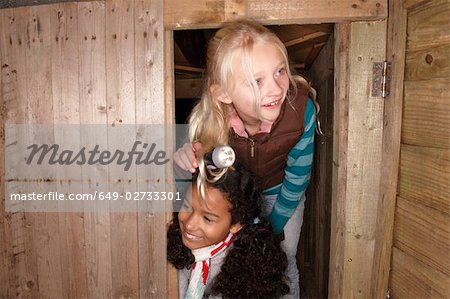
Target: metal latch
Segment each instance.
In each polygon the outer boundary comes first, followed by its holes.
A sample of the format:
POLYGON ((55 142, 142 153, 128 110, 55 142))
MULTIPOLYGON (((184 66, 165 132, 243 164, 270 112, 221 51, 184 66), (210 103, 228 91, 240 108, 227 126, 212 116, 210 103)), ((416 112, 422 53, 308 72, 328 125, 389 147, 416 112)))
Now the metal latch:
POLYGON ((374 62, 373 67, 372 93, 372 97, 379 97, 386 98, 390 93, 391 69, 391 63, 386 61, 382 62, 374 62))

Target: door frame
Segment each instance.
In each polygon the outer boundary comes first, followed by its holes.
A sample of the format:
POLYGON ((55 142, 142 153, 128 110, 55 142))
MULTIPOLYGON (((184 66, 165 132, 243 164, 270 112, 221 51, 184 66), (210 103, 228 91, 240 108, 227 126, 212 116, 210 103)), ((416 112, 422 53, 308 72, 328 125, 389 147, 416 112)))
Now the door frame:
MULTIPOLYGON (((388 13, 388 1, 367 1, 359 7, 351 1, 344 1, 330 4, 323 0, 306 3, 296 3, 297 9, 287 9, 286 3, 267 1, 224 2, 223 6, 211 7, 204 1, 187 1, 182 5, 175 0, 164 0, 164 39, 165 93, 166 123, 174 123, 174 106, 175 100, 173 67, 173 30, 215 28, 225 22, 244 17, 255 19, 266 25, 281 24, 298 24, 335 23, 335 79, 334 120, 333 187, 330 256, 329 297, 343 297, 372 294, 376 297, 386 296, 387 278, 378 269, 390 264, 390 251, 391 239, 383 234, 381 229, 376 230, 386 210, 391 208, 382 197, 387 194, 379 191, 379 187, 384 187, 387 181, 381 178, 392 169, 391 164, 396 162, 389 156, 397 149, 382 150, 384 144, 397 136, 390 128, 384 135, 383 122, 388 124, 395 115, 385 114, 374 140, 364 139, 360 143, 373 142, 380 157, 380 163, 368 165, 377 169, 372 169, 373 175, 381 183, 373 188, 369 182, 364 182, 359 189, 351 185, 360 183, 352 177, 364 173, 355 171, 353 165, 349 165, 349 158, 368 162, 363 153, 359 153, 354 149, 350 149, 351 155, 349 157, 349 140, 355 140, 355 132, 349 132, 349 125, 356 125, 349 120, 349 115, 354 115, 359 105, 349 105, 358 102, 351 93, 349 79, 356 85, 366 85, 371 74, 371 62, 367 62, 362 76, 352 73, 358 61, 352 60, 350 51, 359 44, 354 39, 356 33, 363 38, 365 29, 372 33, 375 24, 377 36, 384 40, 365 38, 363 42, 368 45, 367 49, 374 49, 386 43, 386 29, 388 13), (365 246, 373 249, 361 253, 376 262, 378 266, 366 265, 365 261, 360 260, 358 266, 349 267, 350 254, 361 251, 359 245, 353 245, 355 236, 354 228, 356 224, 371 232, 365 246), (378 207, 370 216, 367 208, 361 210, 368 215, 360 215, 360 220, 366 216, 377 220, 366 226, 362 220, 353 221, 353 213, 356 205, 364 204, 370 201, 357 201, 357 190, 374 193, 372 199, 378 207), (360 276, 360 284, 351 282, 356 275, 360 276), (366 267, 363 272, 355 272, 356 267, 366 267), (389 160, 389 167, 384 163, 384 159, 389 160), (348 207, 353 206, 353 211, 348 207)), ((177 298, 176 270, 169 267, 168 278, 168 293, 170 298, 177 298)), ((375 54, 370 52, 363 53, 361 60, 386 57, 385 48, 375 54)), ((379 106, 375 112, 378 116, 383 114, 383 108, 379 106)), ((393 226, 388 220, 382 224, 386 228, 393 226)), ((171 221, 169 212, 166 220, 171 221)))

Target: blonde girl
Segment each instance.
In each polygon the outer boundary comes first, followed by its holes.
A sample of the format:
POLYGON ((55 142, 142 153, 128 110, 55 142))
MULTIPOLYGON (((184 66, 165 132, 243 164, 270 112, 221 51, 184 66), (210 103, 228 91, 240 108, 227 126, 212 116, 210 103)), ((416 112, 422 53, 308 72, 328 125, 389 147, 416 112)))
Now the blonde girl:
POLYGON ((187 143, 175 153, 174 160, 181 169, 194 173, 199 166, 201 181, 205 167, 201 158, 204 153, 219 145, 228 144, 235 150, 238 161, 251 171, 259 180, 264 191, 266 213, 276 233, 285 235, 282 246, 287 255, 288 261, 287 275, 290 281, 290 298, 299 298, 298 271, 296 261, 297 246, 303 219, 305 197, 304 193, 309 183, 314 147, 314 133, 316 128, 314 99, 315 93, 303 77, 293 76, 289 67, 286 48, 277 36, 266 28, 254 22, 242 20, 228 24, 218 31, 208 44, 207 55, 206 79, 202 98, 193 110, 189 120, 190 129, 189 134, 191 143, 187 143))

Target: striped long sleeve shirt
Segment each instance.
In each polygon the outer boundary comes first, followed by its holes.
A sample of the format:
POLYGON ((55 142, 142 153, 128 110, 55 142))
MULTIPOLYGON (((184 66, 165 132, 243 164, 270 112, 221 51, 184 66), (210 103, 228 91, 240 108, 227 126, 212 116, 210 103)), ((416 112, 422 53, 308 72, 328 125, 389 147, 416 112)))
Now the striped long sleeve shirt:
POLYGON ((276 233, 281 233, 289 219, 299 204, 302 197, 310 181, 310 177, 314 150, 314 135, 316 127, 315 114, 315 108, 312 100, 308 98, 304 121, 304 131, 299 141, 290 151, 288 155, 287 164, 285 171, 285 175, 282 183, 265 190, 263 195, 278 195, 269 219, 276 233))

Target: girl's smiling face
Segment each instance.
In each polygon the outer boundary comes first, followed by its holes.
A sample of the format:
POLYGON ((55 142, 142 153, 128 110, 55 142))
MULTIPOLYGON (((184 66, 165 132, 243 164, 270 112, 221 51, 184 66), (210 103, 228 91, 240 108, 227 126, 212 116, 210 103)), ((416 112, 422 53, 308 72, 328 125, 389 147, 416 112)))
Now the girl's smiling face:
POLYGON ((220 100, 228 104, 232 103, 238 114, 245 124, 247 129, 252 127, 259 129, 261 122, 273 123, 279 115, 283 101, 285 100, 289 86, 289 78, 286 69, 286 62, 280 50, 274 44, 269 42, 257 41, 253 46, 249 58, 253 69, 252 74, 246 75, 243 65, 243 57, 244 53, 241 49, 235 52, 231 62, 232 70, 230 89, 226 93, 220 100), (254 77, 254 83, 259 91, 260 99, 260 103, 256 107, 256 100, 254 90, 249 81, 248 77, 254 77))
POLYGON ((231 210, 231 206, 229 202, 219 190, 210 186, 205 187, 205 193, 206 199, 204 200, 199 197, 195 183, 191 187, 191 192, 187 191, 187 197, 184 201, 182 209, 178 214, 178 218, 181 230, 183 244, 191 250, 197 249, 215 244, 221 241, 227 236, 230 231, 236 233, 241 228, 240 224, 236 224, 232 225, 231 210))

